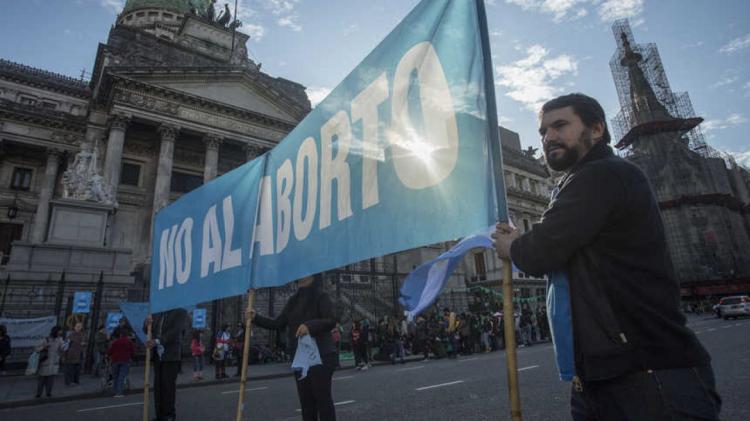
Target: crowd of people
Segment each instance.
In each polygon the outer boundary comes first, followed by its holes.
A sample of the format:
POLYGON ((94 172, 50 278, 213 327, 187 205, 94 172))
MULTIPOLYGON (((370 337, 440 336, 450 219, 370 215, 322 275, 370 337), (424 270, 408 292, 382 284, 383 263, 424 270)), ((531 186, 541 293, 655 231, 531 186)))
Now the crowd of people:
MULTIPOLYGON (((459 314, 445 307, 442 312, 433 312, 419 317, 415 320, 409 322, 404 318, 393 318, 385 317, 374 324, 365 318, 353 322, 349 335, 350 343, 357 370, 366 370, 371 367, 371 360, 391 361, 392 364, 403 363, 406 355, 422 355, 424 360, 432 358, 454 358, 459 355, 467 355, 480 352, 489 352, 504 349, 505 343, 502 312, 464 312, 459 314)), ((527 303, 514 312, 515 318, 514 322, 517 341, 522 348, 550 338, 546 309, 543 305, 533 309, 527 303)), ((342 327, 338 325, 334 330, 338 330, 342 327)))

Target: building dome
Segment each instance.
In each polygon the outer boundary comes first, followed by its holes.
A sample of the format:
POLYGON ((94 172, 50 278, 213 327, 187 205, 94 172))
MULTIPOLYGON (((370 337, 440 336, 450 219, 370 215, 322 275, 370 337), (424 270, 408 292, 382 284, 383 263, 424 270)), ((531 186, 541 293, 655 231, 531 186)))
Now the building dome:
POLYGON ((123 15, 139 9, 164 9, 179 13, 187 13, 194 7, 201 12, 204 12, 210 0, 127 0, 122 12, 123 15))

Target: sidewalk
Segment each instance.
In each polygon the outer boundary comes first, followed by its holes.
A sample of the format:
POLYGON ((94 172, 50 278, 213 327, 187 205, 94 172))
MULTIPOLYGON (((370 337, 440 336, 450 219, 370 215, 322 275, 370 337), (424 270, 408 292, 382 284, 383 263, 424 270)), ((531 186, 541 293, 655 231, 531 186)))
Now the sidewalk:
MULTIPOLYGON (((35 398, 37 376, 12 376, 0 377, 0 409, 82 399, 96 398, 113 395, 111 388, 103 392, 100 379, 87 374, 81 374, 79 386, 65 386, 62 373, 56 376, 51 398, 35 398)), ((232 377, 220 380, 215 380, 213 366, 208 365, 204 371, 204 381, 194 381, 192 377, 192 369, 190 361, 183 361, 182 370, 177 379, 177 389, 209 385, 239 383, 239 377, 232 377)), ((254 365, 248 365, 248 381, 265 380, 290 376, 292 372, 290 368, 291 362, 254 365)), ((130 368, 129 374, 130 388, 125 394, 142 394, 144 385, 144 368, 143 363, 130 368)), ((342 360, 341 365, 341 370, 354 368, 354 360, 342 360)), ((419 361, 421 357, 410 356, 406 358, 406 362, 419 361)), ((227 367, 226 374, 231 375, 235 374, 236 367, 227 367)), ((373 361, 372 365, 390 364, 390 362, 373 361)))

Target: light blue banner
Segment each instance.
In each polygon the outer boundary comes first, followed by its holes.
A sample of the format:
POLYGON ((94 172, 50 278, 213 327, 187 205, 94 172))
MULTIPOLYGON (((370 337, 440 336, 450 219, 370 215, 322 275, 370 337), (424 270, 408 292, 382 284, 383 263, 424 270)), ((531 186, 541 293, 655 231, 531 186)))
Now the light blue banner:
POLYGON ((309 275, 370 258, 464 236, 505 218, 504 193, 497 200, 490 149, 497 148, 494 94, 485 24, 480 17, 479 1, 424 0, 277 146, 260 158, 188 194, 158 214, 154 232, 151 289, 152 312, 239 294, 250 288, 277 286, 309 275), (226 197, 231 198, 231 211, 227 213, 226 197))
POLYGON ((89 313, 90 311, 92 299, 92 292, 88 291, 79 292, 74 292, 73 305, 72 313, 89 313))
POLYGON ((140 339, 141 342, 145 344, 147 340, 147 336, 143 329, 144 323, 149 313, 149 303, 145 302, 121 302, 119 306, 123 314, 127 319, 136 336, 140 339))

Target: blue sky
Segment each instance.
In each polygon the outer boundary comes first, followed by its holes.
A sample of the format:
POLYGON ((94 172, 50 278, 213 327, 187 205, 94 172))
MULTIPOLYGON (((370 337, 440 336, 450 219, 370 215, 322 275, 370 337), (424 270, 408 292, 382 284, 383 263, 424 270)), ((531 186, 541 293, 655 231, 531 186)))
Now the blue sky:
MULTIPOLYGON (((750 120, 750 1, 740 0, 487 0, 500 120, 503 125, 520 133, 523 145, 538 147, 536 112, 539 104, 550 97, 573 91, 584 92, 599 99, 610 118, 620 109, 608 62, 616 46, 610 27, 612 19, 629 17, 637 43, 657 43, 673 91, 688 91, 697 114, 706 120, 702 126, 708 142, 717 149, 732 152, 750 167, 750 140, 746 135, 750 120)), ((318 100, 341 81, 419 0, 240 0, 240 15, 244 31, 252 36, 248 46, 254 60, 263 64, 263 71, 303 83, 313 100, 318 100)), ((91 72, 98 43, 106 41, 107 34, 125 0, 4 0, 0 23, 0 57, 25 64, 77 77, 82 71, 91 72)))

